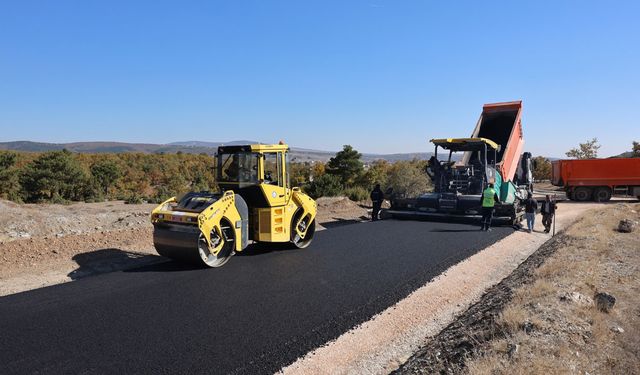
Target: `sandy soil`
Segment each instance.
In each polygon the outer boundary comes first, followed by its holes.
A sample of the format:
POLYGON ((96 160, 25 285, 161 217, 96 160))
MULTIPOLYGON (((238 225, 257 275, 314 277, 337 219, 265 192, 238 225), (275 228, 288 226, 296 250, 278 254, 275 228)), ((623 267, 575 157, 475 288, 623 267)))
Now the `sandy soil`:
POLYGON ((318 210, 317 219, 318 223, 337 223, 335 224, 356 222, 370 219, 370 210, 361 205, 354 202, 345 197, 324 197, 317 200, 318 210))
MULTIPOLYGON (((318 374, 385 374, 396 369, 424 344, 426 340, 439 332, 472 304, 478 301, 485 291, 506 277, 545 242, 550 239, 550 235, 542 233, 542 227, 539 219, 534 233, 517 232, 460 263, 452 267, 440 276, 414 292, 410 296, 384 311, 369 321, 344 334, 337 339, 299 359, 281 371, 285 374, 309 373, 318 374)), ((588 203, 560 203, 558 211, 557 231, 561 231, 591 210, 601 209, 607 205, 588 203)))
POLYGON ((75 203, 67 205, 51 204, 18 204, 0 199, 0 210, 3 214, 0 218, 0 244, 25 239, 58 238, 74 234, 85 234, 134 228, 151 227, 148 219, 150 211, 156 206, 152 204, 128 205, 120 201, 97 203, 75 203))
MULTIPOLYGON (((0 201, 0 209, 3 214, 0 218, 0 296, 69 281, 96 274, 137 267, 167 260, 158 256, 153 247, 152 236, 152 226, 149 220, 149 215, 155 204, 128 205, 120 201, 97 203, 76 203, 68 205, 46 204, 25 204, 21 205, 6 201, 0 201)), ((322 198, 318 201, 318 230, 324 229, 322 225, 333 226, 365 220, 368 215, 367 209, 345 198, 322 198)))

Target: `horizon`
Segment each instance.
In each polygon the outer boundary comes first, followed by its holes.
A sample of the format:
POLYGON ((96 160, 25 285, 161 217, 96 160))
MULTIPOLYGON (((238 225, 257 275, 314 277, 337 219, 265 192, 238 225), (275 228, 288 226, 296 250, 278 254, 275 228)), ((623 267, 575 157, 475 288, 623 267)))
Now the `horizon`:
POLYGON ((177 6, 168 2, 111 2, 104 5, 70 1, 40 4, 25 2, 8 4, 0 19, 0 119, 2 141, 19 140, 49 143, 102 142, 166 144, 178 141, 229 139, 285 140, 291 147, 334 152, 347 143, 366 154, 383 154, 432 152, 431 138, 470 136, 484 104, 523 99, 522 119, 526 152, 554 158, 594 137, 601 143, 600 156, 613 156, 631 150, 630 129, 638 128, 640 73, 640 50, 629 46, 640 45, 640 26, 635 20, 640 4, 632 1, 609 5, 598 2, 511 4, 393 2, 376 0, 352 2, 251 2, 240 4, 194 2, 177 6))
MULTIPOLYGON (((246 143, 271 144, 276 144, 279 142, 266 142, 242 140, 231 140, 223 142, 215 141, 205 141, 187 140, 175 141, 168 143, 146 143, 115 141, 96 141, 56 142, 41 142, 25 140, 12 140, 0 142, 0 144, 7 143, 13 143, 26 142, 42 144, 69 145, 67 144, 112 144, 135 145, 179 146, 180 147, 198 147, 215 149, 215 147, 210 145, 186 145, 194 142, 208 144, 218 143, 222 145, 246 143)), ((433 150, 428 150, 412 152, 408 151, 404 152, 378 153, 355 149, 364 156, 383 156, 400 155, 423 154, 433 154, 433 150)), ((329 153, 337 153, 343 149, 335 150, 305 148, 289 145, 291 149, 301 151, 329 153)), ((553 160, 562 159, 571 159, 570 157, 553 155, 532 155, 533 157, 540 156, 553 160)), ((615 155, 599 155, 598 158, 618 157, 620 154, 615 155)), ((71 152, 92 154, 96 152, 76 151, 71 152)), ((8 152, 13 149, 7 149, 8 152)), ((126 153, 131 151, 122 151, 126 153)), ((456 152, 460 154, 464 152, 456 152)))

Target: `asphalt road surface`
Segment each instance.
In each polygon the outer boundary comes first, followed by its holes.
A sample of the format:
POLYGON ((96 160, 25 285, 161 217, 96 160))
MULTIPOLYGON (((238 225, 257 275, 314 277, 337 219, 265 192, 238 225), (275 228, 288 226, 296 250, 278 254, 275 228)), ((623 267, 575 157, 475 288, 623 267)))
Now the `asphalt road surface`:
POLYGON ((129 271, 111 273, 0 298, 0 374, 111 373, 129 374, 134 373, 272 373, 389 307, 449 267, 513 232, 511 228, 496 228, 491 232, 479 232, 477 226, 435 222, 386 220, 372 223, 345 225, 317 233, 313 244, 305 250, 249 250, 247 255, 235 257, 221 269, 199 269, 172 262, 166 262, 129 271))

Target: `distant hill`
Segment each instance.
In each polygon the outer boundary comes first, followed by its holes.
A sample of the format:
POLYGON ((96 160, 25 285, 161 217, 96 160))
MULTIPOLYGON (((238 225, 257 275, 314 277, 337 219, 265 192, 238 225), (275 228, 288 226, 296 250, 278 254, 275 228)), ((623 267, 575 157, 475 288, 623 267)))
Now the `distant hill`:
POLYGON ((634 157, 634 155, 633 151, 628 151, 616 156, 612 156, 615 158, 630 158, 634 157))
MULTIPOLYGON (((42 152, 66 149, 73 152, 84 153, 114 153, 129 152, 152 153, 175 153, 179 152, 195 154, 204 153, 210 155, 214 155, 219 145, 235 145, 260 143, 255 141, 237 140, 238 141, 222 142, 187 141, 165 144, 154 144, 111 142, 85 142, 63 143, 47 143, 24 141, 4 142, 0 143, 0 150, 10 150, 28 152, 42 152)), ((335 155, 336 151, 325 151, 291 147, 291 160, 297 162, 321 161, 325 162, 335 155)), ((362 159, 366 163, 381 159, 393 162, 402 160, 421 159, 428 159, 433 153, 412 153, 378 154, 363 153, 362 159)))
POLYGON ((113 142, 86 142, 64 143, 44 143, 25 141, 17 141, 15 142, 8 142, 0 143, 0 149, 5 150, 9 150, 31 152, 37 152, 52 151, 66 149, 73 152, 84 153, 111 153, 130 152, 153 153, 176 153, 180 151, 188 153, 203 153, 211 154, 215 153, 215 149, 204 147, 195 147, 151 144, 131 143, 113 142))
POLYGON ((216 148, 222 145, 232 146, 235 145, 242 145, 259 143, 261 142, 244 140, 238 140, 240 141, 222 142, 215 142, 197 141, 193 141, 173 142, 166 145, 175 146, 198 147, 216 148))

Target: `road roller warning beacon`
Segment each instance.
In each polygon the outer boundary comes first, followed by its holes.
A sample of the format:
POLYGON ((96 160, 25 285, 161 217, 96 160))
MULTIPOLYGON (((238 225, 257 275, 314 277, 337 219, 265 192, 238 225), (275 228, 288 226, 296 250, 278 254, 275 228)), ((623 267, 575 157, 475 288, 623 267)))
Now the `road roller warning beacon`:
POLYGON ((289 147, 282 143, 275 145, 263 145, 219 146, 217 154, 217 165, 216 176, 221 192, 190 192, 179 198, 175 197, 164 202, 152 211, 151 220, 154 226, 154 246, 159 254, 176 260, 199 263, 211 267, 221 267, 236 253, 246 248, 250 241, 288 243, 298 248, 305 248, 311 243, 315 232, 316 202, 296 187, 291 187, 288 171, 289 163, 288 153, 289 147))

